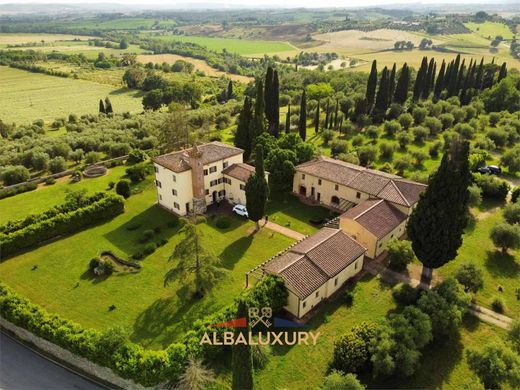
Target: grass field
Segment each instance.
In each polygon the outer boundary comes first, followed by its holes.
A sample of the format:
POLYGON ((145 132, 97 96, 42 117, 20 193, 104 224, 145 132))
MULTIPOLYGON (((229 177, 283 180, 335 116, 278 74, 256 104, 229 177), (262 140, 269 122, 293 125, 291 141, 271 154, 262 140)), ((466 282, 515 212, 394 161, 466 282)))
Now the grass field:
POLYGON ((12 45, 26 43, 41 43, 43 40, 45 43, 61 41, 70 41, 75 40, 87 41, 87 40, 95 37, 79 35, 63 34, 51 34, 43 33, 39 34, 35 33, 0 33, 0 47, 7 45, 12 45))
MULTIPOLYGON (((0 263, 0 272, 3 281, 25 296, 48 309, 89 327, 104 329, 114 326, 122 326, 128 329, 133 340, 151 348, 166 346, 181 335, 196 320, 230 303, 243 287, 245 282, 245 272, 289 246, 293 240, 265 229, 251 237, 253 224, 237 217, 231 217, 231 227, 224 230, 215 228, 211 222, 197 225, 204 235, 203 242, 206 248, 222 259, 223 266, 230 272, 209 295, 200 300, 191 299, 190 284, 185 281, 178 281, 167 287, 163 286, 163 276, 174 264, 167 261, 181 235, 176 228, 167 228, 167 222, 172 219, 171 214, 156 206, 156 196, 154 183, 149 179, 145 184, 146 190, 129 198, 125 206, 125 213, 106 223, 37 248, 0 263), (137 274, 116 274, 105 280, 93 279, 87 271, 89 259, 104 250, 111 250, 125 258, 142 249, 143 244, 138 242, 143 230, 160 227, 161 231, 152 240, 167 239, 168 243, 142 261, 143 269, 137 274), (126 227, 141 224, 139 229, 130 231, 126 227), (109 312, 108 307, 113 304, 117 307, 109 312)), ((20 216, 14 210, 38 200, 38 209, 43 209, 58 202, 60 197, 64 195, 64 189, 80 185, 61 184, 24 194, 24 199, 3 203, 2 207, 9 204, 13 211, 4 217, 20 216)), ((91 190, 104 187, 107 180, 116 180, 122 173, 120 169, 115 169, 110 176, 89 181, 91 190)))
POLYGON ((5 67, 0 67, 0 85, 2 85, 2 103, 0 107, 0 116, 4 121, 20 123, 29 123, 37 119, 52 120, 58 117, 66 116, 71 113, 81 114, 92 113, 97 113, 99 108, 99 99, 109 96, 115 112, 142 112, 141 93, 123 88, 116 88, 112 86, 88 81, 57 77, 5 67))
POLYGON ((195 36, 171 35, 169 36, 165 36, 157 37, 157 39, 171 41, 192 42, 206 47, 211 50, 214 50, 219 52, 225 49, 229 52, 237 53, 241 55, 270 54, 297 50, 293 46, 286 42, 274 41, 246 40, 229 38, 218 38, 195 36))
POLYGON ((513 39, 513 32, 509 28, 509 27, 502 23, 487 21, 483 23, 479 23, 469 22, 464 24, 467 28, 479 35, 487 39, 493 39, 497 36, 501 36, 505 39, 513 39))

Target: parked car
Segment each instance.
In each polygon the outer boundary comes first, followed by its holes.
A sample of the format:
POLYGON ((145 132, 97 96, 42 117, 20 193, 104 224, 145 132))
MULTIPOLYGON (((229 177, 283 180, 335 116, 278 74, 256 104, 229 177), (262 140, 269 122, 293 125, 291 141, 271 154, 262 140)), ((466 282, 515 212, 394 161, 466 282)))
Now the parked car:
POLYGON ((493 165, 488 166, 482 167, 481 167, 477 169, 478 172, 482 174, 500 174, 501 172, 501 168, 497 166, 493 165))
POLYGON ((244 216, 244 217, 248 218, 248 212, 246 206, 242 205, 235 205, 232 210, 235 213, 240 216, 244 216))

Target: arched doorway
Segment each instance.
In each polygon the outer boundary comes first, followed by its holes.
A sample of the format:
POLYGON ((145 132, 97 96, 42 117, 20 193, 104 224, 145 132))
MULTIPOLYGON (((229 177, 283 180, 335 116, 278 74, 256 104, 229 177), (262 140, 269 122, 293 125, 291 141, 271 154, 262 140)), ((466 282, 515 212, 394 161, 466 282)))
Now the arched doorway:
POLYGON ((336 196, 332 196, 331 199, 331 205, 334 206, 339 206, 340 201, 338 197, 336 196))

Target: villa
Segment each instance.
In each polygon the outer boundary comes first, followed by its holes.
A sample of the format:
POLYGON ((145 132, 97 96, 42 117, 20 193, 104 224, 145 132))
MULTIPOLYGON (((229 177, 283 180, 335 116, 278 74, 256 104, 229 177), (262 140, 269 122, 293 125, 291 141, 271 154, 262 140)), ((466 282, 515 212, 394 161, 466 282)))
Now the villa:
POLYGON ((191 213, 201 214, 206 211, 207 206, 224 200, 234 204, 246 204, 245 185, 248 179, 256 171, 253 166, 243 163, 243 150, 220 142, 213 142, 202 145, 196 145, 191 148, 163 155, 153 158, 158 204, 162 207, 178 215, 183 216, 191 213))

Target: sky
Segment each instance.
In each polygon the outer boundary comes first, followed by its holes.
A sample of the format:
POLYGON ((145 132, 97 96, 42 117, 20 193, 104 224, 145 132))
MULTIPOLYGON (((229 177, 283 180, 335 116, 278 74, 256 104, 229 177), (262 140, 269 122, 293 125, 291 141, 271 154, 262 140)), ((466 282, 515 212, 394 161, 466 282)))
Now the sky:
MULTIPOLYGON (((281 1, 277 0, 161 0, 62 0, 0 0, 0 4, 7 3, 64 3, 62 4, 87 3, 93 4, 98 3, 113 3, 139 5, 160 5, 165 6, 179 4, 185 5, 189 4, 212 3, 225 4, 255 7, 266 7, 270 6, 279 7, 306 7, 310 8, 327 7, 353 7, 411 3, 434 4, 444 3, 457 4, 480 3, 496 3, 500 1, 472 0, 375 0, 285 0, 281 1)), ((506 0, 505 3, 520 3, 520 0, 506 0)))

